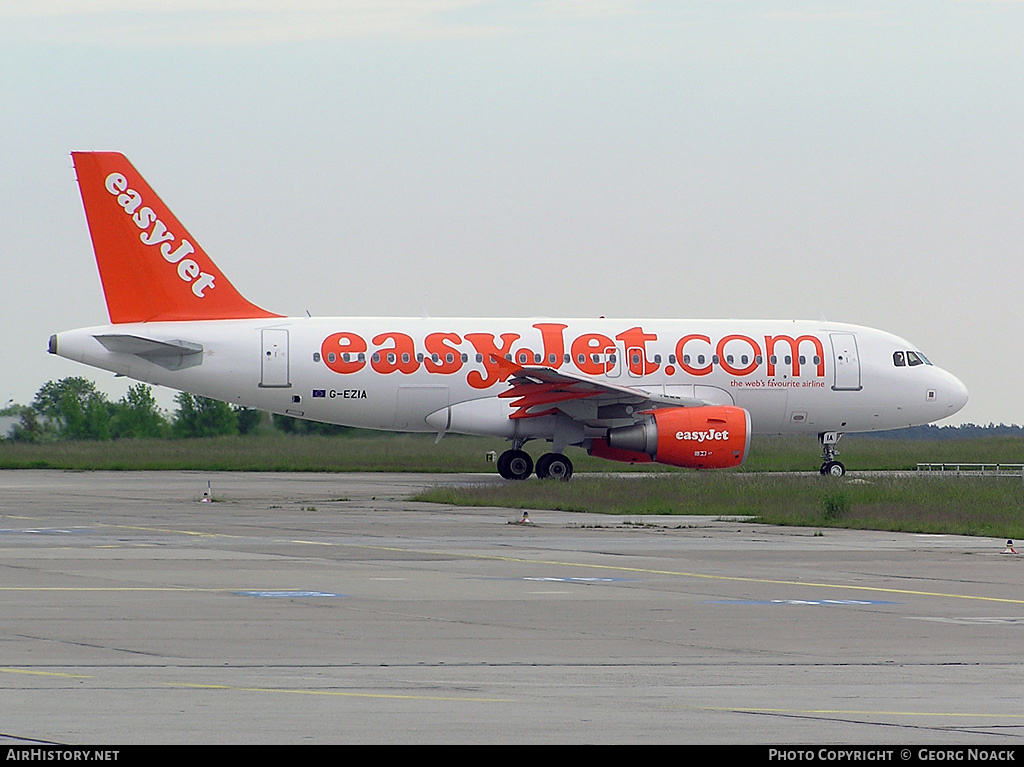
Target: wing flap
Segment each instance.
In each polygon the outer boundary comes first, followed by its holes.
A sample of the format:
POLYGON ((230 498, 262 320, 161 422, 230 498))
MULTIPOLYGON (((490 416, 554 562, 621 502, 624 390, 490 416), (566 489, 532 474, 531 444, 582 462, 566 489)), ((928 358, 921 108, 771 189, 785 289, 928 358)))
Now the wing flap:
MULTIPOLYGON (((698 407, 709 404, 702 399, 661 394, 543 366, 524 366, 492 354, 492 359, 511 388, 499 394, 500 398, 515 400, 511 404, 516 410, 510 417, 514 419, 530 418, 563 413, 577 421, 579 410, 570 406, 576 400, 585 400, 593 405, 594 412, 599 414, 602 409, 611 412, 613 406, 622 406, 607 417, 617 419, 647 410, 663 407, 698 407)), ((583 420, 588 425, 599 425, 603 418, 599 416, 583 420)))

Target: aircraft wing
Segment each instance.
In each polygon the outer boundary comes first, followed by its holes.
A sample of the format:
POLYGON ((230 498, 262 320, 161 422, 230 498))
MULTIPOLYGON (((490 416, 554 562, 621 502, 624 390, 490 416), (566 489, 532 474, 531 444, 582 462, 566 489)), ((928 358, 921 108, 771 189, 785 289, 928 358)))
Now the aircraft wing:
POLYGON ((523 366, 503 358, 496 361, 511 387, 499 394, 500 398, 513 400, 511 404, 515 411, 509 418, 515 419, 539 417, 560 412, 589 426, 609 427, 633 423, 641 412, 667 407, 697 407, 709 404, 701 399, 667 395, 543 366, 523 366))

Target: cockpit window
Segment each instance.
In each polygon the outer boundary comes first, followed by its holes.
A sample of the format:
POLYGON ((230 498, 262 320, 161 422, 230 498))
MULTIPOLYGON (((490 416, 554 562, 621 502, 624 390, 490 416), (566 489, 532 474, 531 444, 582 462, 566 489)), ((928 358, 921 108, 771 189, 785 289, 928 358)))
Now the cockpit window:
POLYGON ((896 351, 893 355, 893 364, 898 367, 905 366, 906 362, 905 361, 904 352, 900 351, 896 351))
POLYGON ((906 352, 908 364, 911 366, 915 366, 924 364, 924 362, 921 358, 916 352, 912 351, 908 351, 906 352))

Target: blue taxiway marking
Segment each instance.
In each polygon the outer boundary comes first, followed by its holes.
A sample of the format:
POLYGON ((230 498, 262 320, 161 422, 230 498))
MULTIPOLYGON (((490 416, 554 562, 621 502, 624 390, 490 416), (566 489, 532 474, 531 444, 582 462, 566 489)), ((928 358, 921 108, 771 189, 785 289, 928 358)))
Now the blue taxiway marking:
POLYGON ((784 605, 807 606, 852 606, 875 605, 891 605, 900 603, 890 601, 878 600, 860 600, 852 599, 838 600, 830 599, 812 600, 790 599, 778 599, 776 600, 720 600, 704 601, 705 604, 757 605, 784 605))
POLYGON ((522 580, 548 582, 571 583, 602 583, 625 582, 636 582, 635 579, 617 578, 587 577, 526 577, 522 580))

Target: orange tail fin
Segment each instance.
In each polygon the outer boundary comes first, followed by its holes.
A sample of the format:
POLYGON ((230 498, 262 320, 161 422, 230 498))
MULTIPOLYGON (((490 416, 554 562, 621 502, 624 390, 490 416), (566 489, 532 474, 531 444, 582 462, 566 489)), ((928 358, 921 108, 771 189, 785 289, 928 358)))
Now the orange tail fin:
POLYGON ((72 154, 111 323, 277 317, 246 300, 233 286, 124 156, 114 152, 73 152, 72 154))

